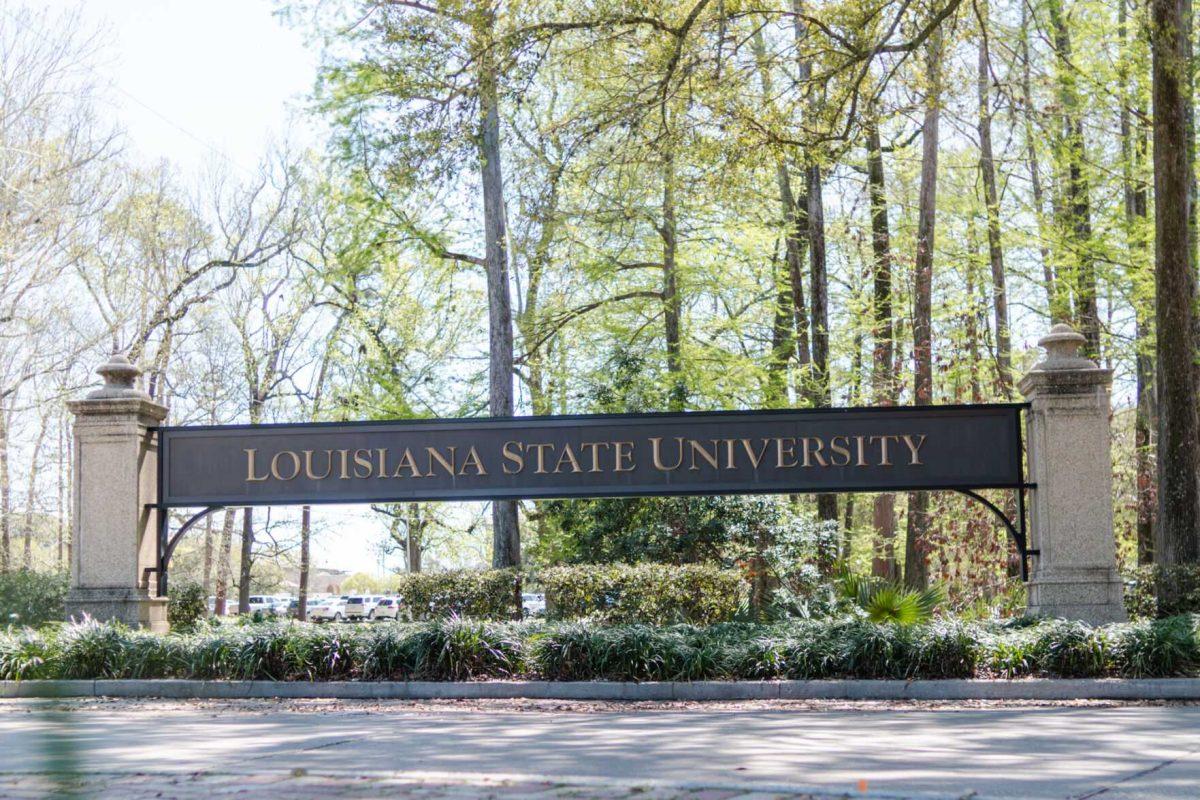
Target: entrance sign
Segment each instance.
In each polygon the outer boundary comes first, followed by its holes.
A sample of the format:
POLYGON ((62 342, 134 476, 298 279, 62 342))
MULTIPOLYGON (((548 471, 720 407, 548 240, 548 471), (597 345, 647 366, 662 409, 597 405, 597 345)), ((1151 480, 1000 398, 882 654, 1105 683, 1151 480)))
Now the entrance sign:
POLYGON ((73 459, 72 577, 66 612, 165 630, 168 575, 173 552, 186 533, 218 509, 255 505, 658 495, 953 490, 970 497, 994 514, 1012 537, 1033 612, 1097 623, 1124 619, 1121 581, 1116 569, 1112 514, 1110 372, 1079 354, 1085 337, 1059 324, 1038 342, 1046 354, 1019 382, 1024 404, 648 414, 202 427, 162 427, 168 411, 135 385, 141 371, 119 354, 97 369, 105 384, 68 405, 75 417, 73 459), (1011 501, 998 505, 980 489, 1011 490, 1011 501))
POLYGON ((1020 404, 508 418, 160 428, 160 507, 663 495, 1008 488, 1023 486, 1020 404))

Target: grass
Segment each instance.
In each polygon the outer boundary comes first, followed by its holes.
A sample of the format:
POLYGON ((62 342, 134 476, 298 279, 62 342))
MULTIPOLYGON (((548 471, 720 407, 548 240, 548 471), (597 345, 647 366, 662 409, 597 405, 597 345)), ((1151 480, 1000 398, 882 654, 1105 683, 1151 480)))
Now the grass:
POLYGON ((466 680, 503 679, 654 681, 855 678, 922 679, 980 677, 1131 677, 1200 676, 1200 614, 1097 628, 1060 620, 990 624, 941 619, 918 625, 877 624, 860 617, 769 624, 725 623, 706 626, 607 625, 600 623, 491 622, 457 618, 421 623, 317 626, 295 622, 201 625, 192 631, 160 635, 92 621, 0 631, 0 679, 71 678, 183 678, 229 680, 466 680))

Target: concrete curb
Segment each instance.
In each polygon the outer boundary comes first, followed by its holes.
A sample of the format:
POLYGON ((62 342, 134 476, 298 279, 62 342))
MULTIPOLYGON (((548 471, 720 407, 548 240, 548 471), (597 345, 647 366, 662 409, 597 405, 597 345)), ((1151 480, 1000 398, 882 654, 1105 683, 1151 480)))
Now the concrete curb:
POLYGON ((627 683, 609 682, 490 681, 486 682, 315 682, 155 680, 50 680, 0 681, 0 698, 113 697, 144 697, 182 699, 322 698, 337 699, 537 699, 633 701, 706 701, 835 699, 839 700, 1200 700, 1200 678, 1170 678, 1166 679, 1076 679, 978 680, 848 680, 733 682, 712 681, 627 683))

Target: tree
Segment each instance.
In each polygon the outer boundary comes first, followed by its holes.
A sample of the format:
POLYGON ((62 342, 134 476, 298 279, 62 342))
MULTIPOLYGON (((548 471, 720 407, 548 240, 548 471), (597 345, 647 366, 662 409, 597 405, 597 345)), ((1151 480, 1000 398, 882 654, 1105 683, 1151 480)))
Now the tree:
POLYGON ((1151 7, 1155 235, 1158 420, 1158 482, 1159 514, 1155 545, 1155 562, 1165 565, 1200 562, 1200 422, 1198 418, 1196 322, 1195 318, 1196 284, 1191 223, 1191 212, 1194 193, 1192 122, 1191 37, 1192 9, 1190 0, 1153 0, 1151 7))
MULTIPOLYGON (((917 249, 914 265, 915 296, 913 317, 914 397, 916 405, 927 405, 933 402, 932 287, 934 256, 939 135, 941 106, 942 56, 943 36, 940 28, 931 36, 926 55, 925 72, 927 89, 922 134, 922 152, 918 218, 917 249)), ((930 525, 928 513, 929 495, 925 492, 913 492, 909 497, 905 560, 905 584, 911 589, 924 589, 928 583, 927 545, 922 541, 930 525)))

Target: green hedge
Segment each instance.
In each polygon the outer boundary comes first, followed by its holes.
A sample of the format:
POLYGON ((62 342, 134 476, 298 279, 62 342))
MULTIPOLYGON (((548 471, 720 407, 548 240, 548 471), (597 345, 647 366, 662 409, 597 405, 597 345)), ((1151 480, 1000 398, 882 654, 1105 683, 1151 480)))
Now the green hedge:
POLYGON ((464 569, 399 575, 395 590, 403 599, 403 607, 416 620, 436 619, 452 616, 492 619, 512 619, 520 616, 520 576, 516 570, 468 570, 464 569))
POLYGON ((706 626, 605 625, 598 623, 491 622, 454 618, 418 623, 319 626, 296 622, 284 623, 201 625, 193 632, 162 635, 92 622, 0 631, 0 679, 67 678, 181 678, 225 680, 471 680, 513 677, 552 680, 681 680, 865 678, 919 679, 979 677, 1117 677, 1200 676, 1200 615, 1093 628, 1078 623, 1055 621, 1003 625, 969 624, 948 620, 903 627, 850 618, 771 625, 729 623, 706 626))
POLYGON ((585 565, 554 567, 543 571, 539 577, 546 594, 547 619, 564 620, 588 617, 619 624, 636 623, 661 625, 679 623, 708 624, 727 621, 733 618, 744 599, 747 588, 742 573, 707 564, 679 565, 642 563, 638 564, 585 565))
POLYGON ((1127 611, 1132 618, 1163 618, 1186 614, 1200 613, 1200 565, 1150 565, 1134 568, 1125 578, 1125 603, 1127 611), (1171 598, 1165 602, 1159 600, 1160 595, 1171 598))
POLYGON ((0 628, 11 624, 37 626, 46 622, 63 620, 65 614, 64 603, 68 587, 69 577, 67 573, 45 573, 22 569, 6 573, 0 573, 0 628))

